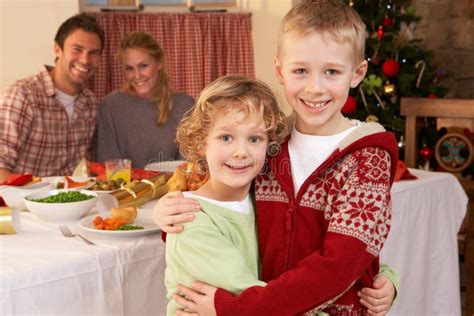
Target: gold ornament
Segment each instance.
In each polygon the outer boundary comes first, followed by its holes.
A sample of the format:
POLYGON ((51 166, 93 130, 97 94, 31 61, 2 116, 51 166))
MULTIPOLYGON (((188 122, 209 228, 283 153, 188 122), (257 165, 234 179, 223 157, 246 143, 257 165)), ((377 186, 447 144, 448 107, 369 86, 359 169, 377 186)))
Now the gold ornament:
POLYGON ((14 217, 20 216, 10 207, 0 207, 0 234, 14 234, 18 233, 18 228, 16 224, 16 218, 14 217))
POLYGON ((385 85, 383 86, 383 90, 384 94, 388 96, 392 96, 395 95, 396 91, 396 86, 388 81, 387 81, 385 85))
POLYGON ((366 119, 366 122, 378 122, 379 120, 377 116, 373 115, 368 115, 366 119))

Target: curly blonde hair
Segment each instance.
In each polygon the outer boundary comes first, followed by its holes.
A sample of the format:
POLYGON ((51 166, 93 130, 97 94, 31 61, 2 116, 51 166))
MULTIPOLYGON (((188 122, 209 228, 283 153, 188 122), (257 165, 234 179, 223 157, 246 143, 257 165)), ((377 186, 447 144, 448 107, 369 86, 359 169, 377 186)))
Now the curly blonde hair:
MULTIPOLYGON (((263 119, 269 139, 269 150, 276 145, 280 145, 288 135, 289 129, 286 122, 285 114, 281 111, 275 95, 269 86, 259 80, 253 80, 243 76, 237 75, 228 75, 219 78, 203 89, 196 103, 185 115, 178 127, 176 138, 181 155, 189 161, 194 162, 202 163, 204 157, 205 141, 209 131, 215 122, 215 119, 218 113, 225 113, 228 111, 236 111, 245 113, 245 119, 257 115, 263 119)), ((201 166, 204 170, 208 166, 201 166)))
MULTIPOLYGON (((138 49, 150 55, 157 63, 161 64, 161 68, 158 72, 158 79, 153 91, 154 97, 151 101, 157 104, 156 125, 158 126, 162 126, 168 121, 172 106, 173 91, 171 89, 167 72, 165 65, 165 60, 164 51, 151 34, 139 31, 127 33, 119 45, 117 54, 120 61, 124 64, 124 53, 126 49, 138 49)), ((133 87, 129 83, 125 83, 123 89, 127 93, 131 95, 137 96, 137 94, 133 87)))

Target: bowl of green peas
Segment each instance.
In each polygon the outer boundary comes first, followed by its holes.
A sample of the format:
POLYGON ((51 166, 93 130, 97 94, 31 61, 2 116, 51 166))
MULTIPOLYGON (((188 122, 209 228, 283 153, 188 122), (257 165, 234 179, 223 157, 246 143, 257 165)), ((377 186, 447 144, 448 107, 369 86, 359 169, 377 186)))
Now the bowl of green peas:
POLYGON ((28 210, 39 218, 46 221, 59 222, 71 221, 79 219, 88 213, 96 204, 97 198, 97 194, 93 192, 83 190, 79 191, 75 190, 59 189, 54 190, 46 190, 37 192, 29 195, 24 198, 25 205, 28 210))

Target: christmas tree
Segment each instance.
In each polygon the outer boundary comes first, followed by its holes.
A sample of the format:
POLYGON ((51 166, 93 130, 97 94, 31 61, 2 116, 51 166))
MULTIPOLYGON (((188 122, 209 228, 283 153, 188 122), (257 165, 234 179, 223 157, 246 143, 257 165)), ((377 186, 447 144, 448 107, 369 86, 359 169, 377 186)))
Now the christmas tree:
MULTIPOLYGON (((423 50, 420 46, 422 40, 415 37, 415 28, 420 19, 416 14, 413 6, 405 5, 407 1, 395 0, 346 0, 359 14, 367 27, 366 44, 366 58, 368 62, 368 69, 367 76, 359 87, 352 92, 342 110, 346 116, 365 121, 376 121, 383 125, 387 130, 393 131, 399 141, 400 159, 403 159, 405 118, 400 115, 400 97, 440 98, 444 96, 445 90, 439 83, 443 75, 442 69, 438 69, 433 63, 434 55, 431 51, 423 50)), ((422 127, 418 144, 429 150, 419 150, 426 160, 432 159, 432 151, 439 135, 435 127, 433 119, 424 118, 421 123, 422 127)))

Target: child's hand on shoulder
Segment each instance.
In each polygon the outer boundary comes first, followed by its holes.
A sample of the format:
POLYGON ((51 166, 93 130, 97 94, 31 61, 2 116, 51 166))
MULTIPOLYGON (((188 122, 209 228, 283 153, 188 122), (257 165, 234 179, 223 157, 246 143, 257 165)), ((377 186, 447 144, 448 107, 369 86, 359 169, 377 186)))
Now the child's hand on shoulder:
POLYGON ((179 233, 183 231, 183 226, 178 224, 180 224, 193 221, 195 215, 191 212, 196 212, 200 210, 200 206, 198 202, 192 199, 185 199, 181 191, 175 191, 168 193, 159 200, 155 205, 153 211, 153 218, 155 223, 166 233, 179 233))

